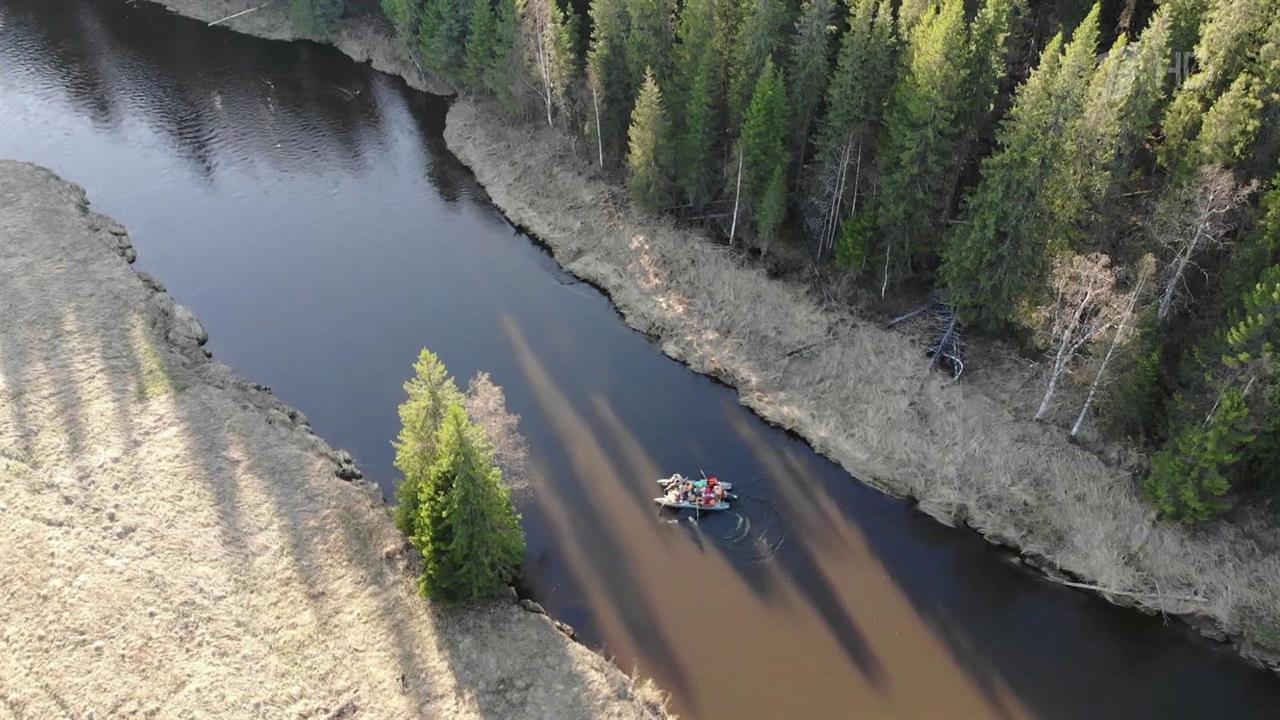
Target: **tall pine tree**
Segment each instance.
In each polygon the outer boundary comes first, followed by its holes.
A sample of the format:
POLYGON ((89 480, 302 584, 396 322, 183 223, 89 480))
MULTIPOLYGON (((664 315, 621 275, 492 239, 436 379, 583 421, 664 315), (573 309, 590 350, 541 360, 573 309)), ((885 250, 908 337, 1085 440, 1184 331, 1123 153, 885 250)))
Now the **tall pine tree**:
POLYGON ((438 357, 427 349, 422 349, 414 365, 414 376, 403 385, 408 399, 399 406, 401 429, 395 443, 395 465, 403 477, 396 490, 397 504, 394 516, 397 527, 405 534, 411 536, 416 533, 420 494, 428 481, 430 468, 438 457, 437 436, 449 407, 462 401, 462 394, 438 357))
POLYGON ((712 164, 716 155, 717 119, 715 102, 717 62, 714 35, 716 24, 716 5, 713 0, 688 0, 680 18, 680 43, 676 50, 676 73, 678 92, 676 102, 681 110, 676 121, 676 177, 686 201, 700 209, 709 199, 712 186, 712 164))
POLYGON ((606 158, 617 158, 625 153, 628 124, 634 96, 626 54, 626 42, 628 30, 627 14, 622 0, 592 0, 589 11, 592 28, 592 35, 587 68, 593 106, 589 114, 591 134, 603 148, 606 158))
MULTIPOLYGON (((741 189, 741 201, 748 214, 755 215, 764 208, 770 185, 781 167, 784 177, 787 158, 785 142, 788 126, 787 98, 782 74, 768 57, 758 80, 744 119, 740 140, 743 166, 741 189)), ((757 214, 756 221, 758 230, 760 219, 757 214)))
POLYGON ((1063 49, 1061 37, 1055 37, 1042 53, 1040 63, 1015 96, 1013 107, 998 131, 998 150, 982 163, 982 180, 967 198, 962 219, 951 234, 944 254, 943 276, 951 301, 966 308, 973 318, 990 327, 1012 322, 1046 288, 1045 279, 1053 259, 1062 248, 1062 239, 1051 202, 1056 192, 1049 184, 1056 178, 1068 128, 1080 117, 1095 64, 1099 7, 1095 7, 1077 29, 1070 44, 1063 49))
POLYGON ((901 70, 886 113, 885 140, 881 155, 881 192, 878 205, 880 285, 882 294, 892 282, 910 274, 915 264, 932 254, 934 239, 941 235, 949 209, 947 203, 956 180, 955 153, 963 132, 957 121, 965 101, 961 79, 967 76, 965 62, 969 57, 963 0, 944 0, 923 13, 911 31, 901 70))
POLYGON ((788 85, 792 116, 791 141, 792 165, 797 168, 801 165, 808 143, 812 122, 827 85, 829 73, 829 55, 830 39, 833 34, 832 19, 835 7, 835 0, 805 0, 795 27, 795 36, 790 50, 788 70, 788 85))
POLYGON ((437 458, 430 468, 427 481, 420 492, 416 532, 410 539, 423 555, 424 569, 419 586, 426 596, 458 604, 496 597, 515 576, 525 551, 525 541, 520 521, 499 471, 493 463, 491 450, 478 429, 471 425, 461 404, 455 402, 447 410, 436 437, 437 458))
POLYGON ((781 59, 782 41, 786 34, 787 12, 782 0, 746 0, 750 4, 734 43, 729 71, 729 83, 727 105, 729 131, 734 132, 740 128, 745 113, 767 61, 778 64, 781 59))
POLYGON ((645 74, 644 81, 634 109, 628 135, 629 139, 627 162, 628 175, 627 180, 632 199, 645 208, 652 210, 660 210, 669 204, 668 140, 670 135, 661 91, 652 71, 648 70, 645 74))
MULTIPOLYGON (((815 152, 818 166, 810 192, 810 231, 817 236, 820 254, 831 250, 846 216, 859 208, 861 189, 874 174, 871 170, 876 167, 876 145, 886 97, 893 80, 897 48, 892 0, 855 0, 851 3, 847 30, 842 39, 836 67, 827 90, 826 113, 818 127, 815 152)), ((860 247, 858 267, 867 248, 860 247)))

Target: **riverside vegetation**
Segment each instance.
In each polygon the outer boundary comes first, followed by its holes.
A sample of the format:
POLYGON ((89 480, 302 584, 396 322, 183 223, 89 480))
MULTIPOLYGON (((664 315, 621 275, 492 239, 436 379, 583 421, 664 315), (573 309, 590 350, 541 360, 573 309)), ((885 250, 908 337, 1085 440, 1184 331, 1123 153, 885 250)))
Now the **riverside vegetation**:
MULTIPOLYGON (((918 497, 925 511, 972 525, 1099 586, 1138 590, 1125 596, 1150 609, 1212 620, 1204 629, 1245 639, 1244 653, 1274 658, 1275 626, 1276 295, 1273 270, 1278 258, 1276 11, 1275 1, 1192 1, 1102 9, 1069 2, 965 8, 930 2, 864 3, 829 10, 823 32, 813 34, 795 6, 714 3, 707 9, 596 1, 585 16, 558 7, 561 24, 530 25, 523 9, 489 8, 509 21, 482 79, 423 55, 419 61, 472 97, 454 106, 446 135, 513 219, 546 234, 574 271, 608 287, 632 325, 662 335, 717 327, 725 341, 766 328, 785 337, 749 358, 675 342, 665 351, 742 388, 744 402, 804 436, 873 484, 918 497), (694 240, 706 229, 770 254, 791 249, 801 232, 819 262, 812 269, 858 287, 857 297, 903 297, 932 284, 984 335, 1044 356, 1034 402, 1020 387, 1030 370, 1015 369, 1006 382, 978 378, 966 389, 917 388, 908 365, 864 365, 843 385, 854 361, 885 362, 883 342, 902 360, 902 339, 859 323, 847 333, 833 326, 832 285, 814 286, 810 297, 792 283, 760 283, 764 274, 694 240), (825 41, 822 99, 811 108, 813 129, 786 140, 799 146, 784 175, 785 240, 761 233, 752 198, 753 158, 762 157, 744 120, 759 93, 753 128, 771 128, 768 94, 784 87, 787 118, 799 107, 795 47, 816 35, 825 41), (685 316, 656 318, 615 269, 648 251, 669 261, 670 279, 700 282, 685 316), (975 410, 991 399, 1059 427, 1033 431, 1012 417, 975 435, 949 432, 921 407, 922 395, 950 410, 975 410), (575 213, 621 225, 602 236, 546 219, 551 207, 520 194, 549 183, 577 198, 575 213), (681 102, 690 49, 702 46, 712 67, 706 104, 681 102), (818 338, 826 338, 818 375, 775 376, 818 338), (627 180, 638 214, 596 197, 601 177, 627 180), (532 139, 562 149, 529 164, 516 156, 532 139), (979 95, 952 87, 987 72, 996 76, 979 95), (1056 444, 1067 433, 1094 446, 1097 457, 1056 444), (647 46, 652 9, 668 42, 647 46), (516 174, 486 168, 485 152, 506 158, 516 174), (751 306, 736 319, 723 315, 732 299, 751 306), (759 51, 758 73, 739 69, 759 51), (668 62, 632 62, 650 51, 668 62), (778 405, 783 389, 801 405, 778 405), (1169 594, 1172 585, 1195 590, 1184 597, 1169 594), (598 173, 580 169, 585 154, 598 173), (805 323, 817 311, 829 322, 805 323)), ((397 1, 383 6, 411 53, 426 52, 423 4, 397 1)))
POLYGON ((468 602, 494 597, 513 579, 526 551, 523 531, 500 468, 494 459, 494 445, 518 445, 510 455, 519 456, 521 444, 504 408, 499 390, 482 374, 471 382, 469 398, 465 398, 436 356, 424 348, 414 365, 415 376, 404 385, 408 398, 399 408, 402 429, 395 443, 395 464, 404 476, 396 490, 395 524, 423 556, 423 571, 418 584, 424 595, 448 602, 468 602), (479 425, 468 416, 468 407, 477 418, 479 425))
MULTIPOLYGON (((382 10, 430 70, 473 92, 492 95, 506 114, 557 128, 582 140, 600 166, 624 176, 634 203, 716 226, 763 252, 779 246, 787 222, 802 230, 819 262, 829 260, 880 297, 927 284, 941 289, 968 323, 1048 356, 1037 421, 1066 395, 1080 396, 1071 437, 1096 418, 1101 436, 1136 442, 1152 452, 1140 486, 1164 517, 1190 524, 1206 521, 1240 501, 1269 504, 1280 492, 1280 384, 1273 353, 1280 330, 1280 7, 1278 0, 1129 0, 1104 17, 1102 7, 1067 1, 988 0, 969 9, 961 0, 804 0, 593 0, 585 18, 552 0, 382 0, 382 10)), ((341 0, 293 0, 295 21, 309 26, 330 21, 341 12, 341 0)))

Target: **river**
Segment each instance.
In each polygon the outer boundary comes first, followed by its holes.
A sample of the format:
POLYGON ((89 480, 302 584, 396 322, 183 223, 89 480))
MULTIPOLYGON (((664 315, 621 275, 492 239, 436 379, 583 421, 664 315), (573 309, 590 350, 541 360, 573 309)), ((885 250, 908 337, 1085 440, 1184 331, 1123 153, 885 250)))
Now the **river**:
POLYGON ((1276 717, 1280 680, 1185 629, 1040 580, 972 532, 944 527, 903 503, 870 490, 792 436, 767 425, 736 403, 736 393, 664 357, 652 340, 625 327, 605 297, 562 272, 545 251, 505 220, 441 139, 447 100, 420 94, 323 46, 263 42, 119 0, 0 0, 0 156, 34 161, 86 186, 95 208, 127 224, 144 268, 205 321, 216 357, 305 412, 320 435, 351 452, 388 495, 396 476, 390 460, 402 383, 420 346, 433 348, 461 382, 482 369, 502 386, 529 442, 538 480, 519 502, 530 542, 524 575, 529 592, 589 644, 654 678, 673 695, 673 710, 687 718, 864 717, 1276 717), (693 521, 652 507, 656 476, 703 469, 735 482, 743 498, 732 513, 693 521))

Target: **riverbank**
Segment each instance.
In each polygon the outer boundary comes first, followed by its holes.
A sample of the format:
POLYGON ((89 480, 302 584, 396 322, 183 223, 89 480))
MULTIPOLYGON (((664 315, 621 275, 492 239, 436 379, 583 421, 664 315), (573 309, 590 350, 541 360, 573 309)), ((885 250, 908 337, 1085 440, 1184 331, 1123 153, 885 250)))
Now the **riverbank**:
MULTIPOLYGON (((471 100, 461 98, 450 111, 445 137, 452 151, 469 165, 504 214, 542 240, 568 270, 605 290, 631 326, 658 337, 666 354, 738 388, 742 402, 770 421, 794 431, 861 480, 892 494, 915 498, 923 510, 949 524, 968 524, 996 543, 1013 547, 1051 578, 1106 589, 1103 596, 1116 603, 1183 617, 1212 638, 1231 638, 1243 654, 1280 668, 1280 535, 1269 523, 1244 514, 1234 525, 1220 523, 1194 533, 1156 520, 1117 452, 1107 459, 1070 443, 1061 428, 1030 422, 1028 397, 1038 383, 1035 370, 987 352, 982 370, 956 385, 927 370, 918 340, 814 300, 808 286, 773 280, 734 251, 709 242, 699 234, 627 208, 621 194, 575 154, 563 138, 536 125, 506 126, 471 100)), ((281 5, 230 22, 232 28, 265 37, 288 36, 288 19, 281 5)), ((173 10, 208 20, 255 5, 250 1, 158 0, 173 10)), ((359 60, 365 53, 349 48, 358 19, 340 25, 334 44, 359 60)), ((422 82, 415 68, 406 79, 415 86, 422 82)), ((395 49, 385 36, 371 43, 395 49)))
POLYGON ((129 268, 135 253, 122 226, 88 210, 84 190, 34 165, 0 161, 0 304, 10 311, 0 315, 0 585, 6 610, 0 642, 0 715, 23 717, 199 716, 204 717, 482 717, 663 718, 660 695, 650 684, 635 684, 603 658, 564 636, 548 618, 506 601, 467 609, 439 609, 416 595, 413 563, 374 485, 339 479, 351 475, 349 461, 311 432, 304 417, 204 354, 205 332, 193 314, 170 297, 158 281, 129 268))

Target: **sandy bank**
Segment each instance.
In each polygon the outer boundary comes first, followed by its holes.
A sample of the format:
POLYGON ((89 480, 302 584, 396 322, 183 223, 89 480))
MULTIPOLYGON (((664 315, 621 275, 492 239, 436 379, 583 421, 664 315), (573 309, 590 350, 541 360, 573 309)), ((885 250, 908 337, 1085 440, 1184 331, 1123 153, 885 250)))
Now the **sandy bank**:
MULTIPOLYGON (((699 234, 627 208, 622 191, 597 177, 559 136, 538 125, 500 125, 497 114, 464 97, 452 105, 445 134, 450 149, 470 166, 502 212, 547 244, 564 267, 608 292, 630 326, 659 337, 666 354, 738 388, 742 402, 770 421, 794 431, 861 480, 894 495, 917 498, 922 509, 947 524, 968 523, 991 540, 1015 548, 1054 580, 1075 579, 1118 592, 1103 595, 1112 602, 1185 618, 1208 636, 1231 639, 1242 653, 1280 671, 1280 534, 1271 523, 1247 517, 1235 525, 1217 524, 1195 534, 1157 520, 1126 470, 1068 442, 1060 428, 1030 422, 1030 400, 1039 382, 1034 368, 996 361, 958 385, 925 368, 919 341, 813 300, 807 287, 780 282, 699 234)), ((386 25, 365 20, 346 21, 332 41, 356 60, 400 52, 386 25)), ((266 38, 294 38, 282 0, 228 24, 233 29, 266 38)), ((259 0, 152 0, 188 16, 209 20, 259 5, 259 0)), ((411 62, 383 56, 374 66, 404 77, 417 88, 427 86, 411 62)))
POLYGON ((652 689, 638 688, 606 660, 564 637, 547 618, 506 602, 465 610, 437 609, 416 596, 409 559, 374 487, 336 478, 339 455, 308 429, 305 418, 204 356, 200 323, 153 280, 128 267, 133 251, 123 227, 88 210, 83 190, 34 165, 0 162, 0 386, 0 716, 13 717, 612 718, 662 718, 652 689))

